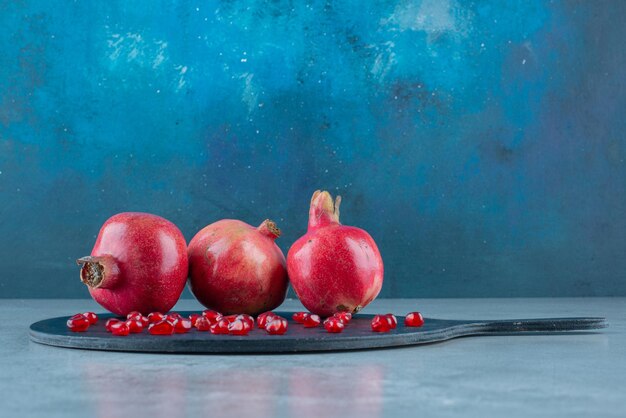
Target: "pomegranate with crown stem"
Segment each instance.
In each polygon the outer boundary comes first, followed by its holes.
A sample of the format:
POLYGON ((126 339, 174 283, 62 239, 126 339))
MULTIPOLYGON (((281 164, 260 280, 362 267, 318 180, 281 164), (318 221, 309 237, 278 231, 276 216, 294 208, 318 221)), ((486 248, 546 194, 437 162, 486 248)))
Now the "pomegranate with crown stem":
POLYGON ((381 256, 375 242, 369 234, 362 229, 350 226, 341 225, 339 221, 339 206, 342 200, 338 195, 335 202, 327 191, 317 191, 312 195, 307 233, 296 241, 289 250, 287 260, 288 273, 293 287, 302 304, 310 311, 323 317, 328 317, 337 312, 345 312, 356 313, 376 298, 382 288, 384 268, 381 256))

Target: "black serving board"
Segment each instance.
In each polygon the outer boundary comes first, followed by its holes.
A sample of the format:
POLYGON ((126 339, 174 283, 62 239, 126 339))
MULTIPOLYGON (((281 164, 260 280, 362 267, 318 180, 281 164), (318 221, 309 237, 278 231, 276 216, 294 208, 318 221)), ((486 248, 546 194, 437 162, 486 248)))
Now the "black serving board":
MULTIPOLYGON (((255 329, 246 336, 213 335, 209 332, 199 332, 193 328, 189 333, 166 336, 153 336, 145 332, 124 337, 114 336, 106 331, 104 325, 107 319, 115 316, 108 314, 99 314, 99 321, 86 332, 79 333, 71 332, 66 326, 67 317, 52 318, 33 323, 30 327, 30 339, 38 343, 62 347, 98 350, 163 353, 294 353, 383 348, 433 343, 468 336, 514 334, 540 334, 599 329, 607 326, 605 318, 557 318, 500 320, 495 321, 475 320, 456 320, 425 318, 425 324, 418 328, 403 326, 401 316, 397 328, 388 333, 371 332, 370 324, 373 315, 356 314, 341 334, 327 333, 321 324, 318 328, 305 328, 291 320, 292 312, 276 312, 290 321, 287 333, 280 336, 267 334, 264 330, 255 329)), ((179 312, 186 316, 192 312, 179 312)))

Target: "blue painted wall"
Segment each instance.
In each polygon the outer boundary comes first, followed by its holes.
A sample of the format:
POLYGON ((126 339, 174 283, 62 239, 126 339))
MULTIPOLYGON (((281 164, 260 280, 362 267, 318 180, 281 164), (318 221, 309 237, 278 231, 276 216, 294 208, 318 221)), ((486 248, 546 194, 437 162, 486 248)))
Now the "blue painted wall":
POLYGON ((270 216, 285 230, 280 244, 284 250, 305 230, 309 197, 319 187, 344 195, 343 222, 367 228, 378 242, 387 268, 382 296, 407 297, 626 295, 626 113, 625 72, 626 1, 343 1, 168 1, 24 1, 0 1, 0 297, 86 297, 73 260, 89 252, 102 221, 117 212, 129 210, 155 212, 176 222, 189 240, 200 227, 223 217, 236 217, 255 224, 270 216))

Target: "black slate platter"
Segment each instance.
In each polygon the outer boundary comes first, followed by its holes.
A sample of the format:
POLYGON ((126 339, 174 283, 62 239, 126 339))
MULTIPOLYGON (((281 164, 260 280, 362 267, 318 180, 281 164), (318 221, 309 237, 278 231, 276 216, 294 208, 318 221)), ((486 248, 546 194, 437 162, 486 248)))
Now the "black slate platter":
MULTIPOLYGON (((604 318, 565 318, 523 319, 488 321, 478 320, 454 320, 425 318, 425 324, 421 328, 405 327, 402 323, 402 317, 398 317, 398 328, 388 333, 371 332, 370 323, 373 315, 356 314, 341 334, 327 333, 321 324, 319 328, 305 328, 291 320, 292 312, 276 312, 289 320, 288 332, 281 336, 269 335, 263 330, 255 329, 247 336, 213 335, 208 332, 199 332, 193 328, 189 333, 166 336, 153 336, 145 332, 124 337, 114 336, 106 331, 104 325, 107 319, 115 316, 108 314, 99 314, 99 321, 85 332, 79 333, 71 332, 66 326, 67 317, 52 318, 33 323, 30 327, 30 339, 38 343, 62 347, 114 351, 172 353, 294 353, 382 348, 435 343, 459 337, 485 335, 558 333, 568 331, 581 331, 605 328, 607 324, 604 318)), ((186 316, 192 312, 179 312, 186 316)))

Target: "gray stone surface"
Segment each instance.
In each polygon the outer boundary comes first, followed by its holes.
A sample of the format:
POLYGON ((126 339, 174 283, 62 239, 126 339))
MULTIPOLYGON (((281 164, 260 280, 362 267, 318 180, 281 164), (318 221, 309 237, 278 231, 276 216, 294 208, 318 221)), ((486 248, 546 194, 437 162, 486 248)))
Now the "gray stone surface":
MULTIPOLYGON (((392 312, 400 314, 417 309, 431 317, 458 319, 500 319, 520 317, 577 316, 607 316, 610 328, 591 334, 479 337, 417 347, 327 354, 281 355, 154 355, 75 350, 45 346, 28 341, 28 325, 36 320, 87 310, 100 310, 93 301, 85 300, 0 300, 0 371, 1 416, 98 417, 165 417, 172 418, 197 416, 272 417, 295 416, 299 417, 470 416, 623 417, 626 409, 626 298, 583 298, 579 299, 471 299, 377 300, 365 313, 392 312)), ((196 301, 184 300, 176 309, 201 309, 196 301)), ((285 309, 299 309, 298 301, 286 301, 285 309)))

